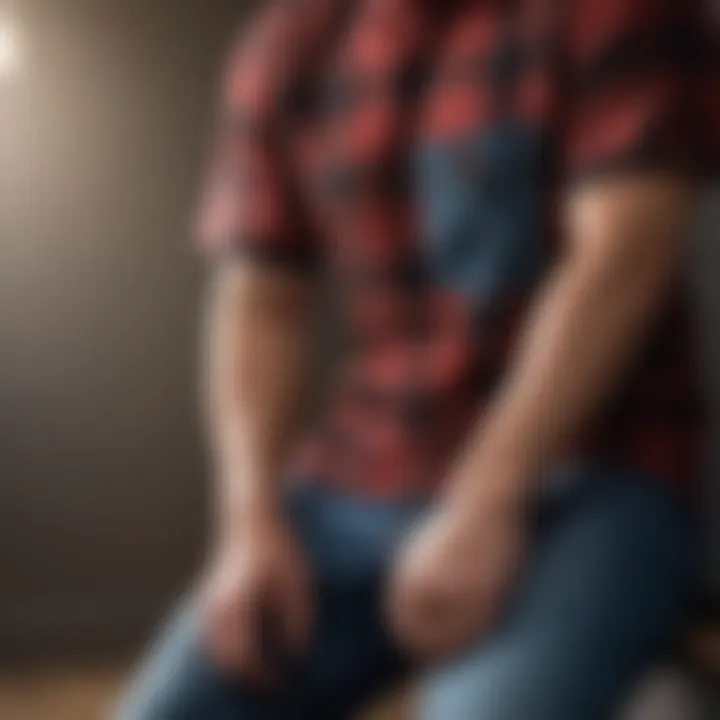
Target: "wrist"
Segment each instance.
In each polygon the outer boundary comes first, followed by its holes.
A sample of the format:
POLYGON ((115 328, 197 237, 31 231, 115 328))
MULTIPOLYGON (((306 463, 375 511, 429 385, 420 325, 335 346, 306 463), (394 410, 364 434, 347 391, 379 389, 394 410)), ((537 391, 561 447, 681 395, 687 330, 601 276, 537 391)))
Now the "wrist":
POLYGON ((216 544, 221 552, 231 552, 239 548, 264 544, 264 539, 278 531, 282 527, 283 519, 279 512, 259 507, 254 509, 245 508, 240 511, 234 512, 228 510, 223 512, 217 524, 216 531, 216 544))
POLYGON ((250 535, 267 532, 269 528, 279 525, 283 519, 282 503, 279 489, 274 482, 266 482, 256 476, 250 481, 239 478, 232 479, 227 477, 221 482, 217 500, 217 508, 216 515, 219 535, 223 543, 230 544, 243 541, 250 535))
POLYGON ((471 520, 479 515, 511 518, 524 516, 533 496, 533 489, 530 482, 510 463, 491 463, 471 462, 465 464, 454 473, 447 490, 446 500, 452 511, 460 516, 466 516, 471 520))

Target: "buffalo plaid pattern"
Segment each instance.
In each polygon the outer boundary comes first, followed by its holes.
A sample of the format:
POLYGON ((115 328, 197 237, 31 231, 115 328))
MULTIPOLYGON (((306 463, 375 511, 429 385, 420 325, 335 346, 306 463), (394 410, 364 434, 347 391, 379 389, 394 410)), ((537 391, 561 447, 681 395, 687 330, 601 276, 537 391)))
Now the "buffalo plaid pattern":
MULTIPOLYGON (((261 6, 232 52, 225 81, 224 102, 201 215, 201 242, 213 255, 246 256, 308 273, 328 272, 334 277, 350 331, 350 348, 334 398, 320 424, 299 450, 293 471, 377 495, 427 491, 437 487, 450 460, 502 381, 533 291, 560 248, 555 211, 563 191, 601 175, 649 170, 698 175, 713 171, 718 155, 718 65, 713 23, 696 0, 437 0, 278 0, 261 6)), ((623 390, 568 451, 569 457, 617 457, 684 485, 692 478, 703 415, 695 390, 689 326, 679 291, 623 390)))

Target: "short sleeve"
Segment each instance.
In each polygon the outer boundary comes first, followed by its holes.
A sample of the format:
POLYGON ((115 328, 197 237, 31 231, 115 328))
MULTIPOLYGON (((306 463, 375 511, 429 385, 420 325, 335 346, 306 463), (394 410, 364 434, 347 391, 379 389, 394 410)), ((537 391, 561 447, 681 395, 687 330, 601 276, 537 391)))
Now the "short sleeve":
POLYGON ((198 242, 202 251, 210 256, 243 257, 306 269, 315 262, 315 242, 301 202, 282 131, 283 123, 281 98, 287 79, 282 60, 276 53, 278 33, 288 33, 287 19, 281 15, 281 5, 275 5, 275 14, 266 16, 255 23, 233 51, 224 80, 223 95, 209 166, 202 191, 197 227, 198 242))
POLYGON ((567 24, 566 65, 567 94, 561 132, 562 177, 570 182, 609 173, 633 171, 667 171, 694 176, 713 171, 716 143, 712 99, 715 35, 708 9, 702 0, 571 0, 567 24))

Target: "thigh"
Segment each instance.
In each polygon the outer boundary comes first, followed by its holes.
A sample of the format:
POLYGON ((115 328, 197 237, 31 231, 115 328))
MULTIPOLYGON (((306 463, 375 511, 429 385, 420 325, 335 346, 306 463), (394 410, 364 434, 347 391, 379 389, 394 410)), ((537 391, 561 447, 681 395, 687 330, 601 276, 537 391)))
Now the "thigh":
POLYGON ((190 601, 180 609, 160 634, 159 639, 141 666, 134 682, 118 713, 118 720, 316 720, 345 717, 360 704, 399 675, 400 665, 385 639, 374 614, 376 595, 366 588, 358 588, 352 593, 331 588, 318 594, 319 614, 317 631, 311 649, 293 673, 285 677, 281 686, 271 693, 258 691, 238 680, 222 674, 206 656, 199 639, 196 607, 190 601))
POLYGON ((344 496, 310 488, 294 494, 288 506, 290 520, 309 559, 314 579, 315 625, 311 647, 296 669, 286 678, 281 692, 266 695, 221 675, 207 658, 199 641, 197 611, 192 601, 186 602, 163 631, 140 672, 119 715, 119 720, 318 720, 344 717, 363 701, 399 675, 403 668, 387 637, 380 614, 380 589, 385 572, 384 565, 398 536, 420 509, 418 505, 372 506, 344 496))
POLYGON ((501 720, 605 720, 612 717, 627 692, 680 620, 690 580, 691 537, 683 511, 657 486, 626 473, 621 477, 589 477, 590 489, 550 509, 518 596, 497 635, 431 676, 425 684, 420 715, 427 720, 454 717, 501 720))
POLYGON ((278 717, 279 703, 271 702, 260 694, 221 674, 208 659, 199 642, 197 609, 193 598, 183 603, 162 628, 144 660, 140 663, 130 687, 122 699, 116 716, 118 720, 221 720, 257 720, 278 717))

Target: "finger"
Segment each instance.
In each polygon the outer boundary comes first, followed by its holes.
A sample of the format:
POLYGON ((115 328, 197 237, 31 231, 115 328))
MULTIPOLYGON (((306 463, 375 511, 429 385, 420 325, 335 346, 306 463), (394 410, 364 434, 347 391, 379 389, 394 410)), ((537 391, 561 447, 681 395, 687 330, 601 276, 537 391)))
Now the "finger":
POLYGON ((236 678, 242 674, 241 657, 238 640, 241 634, 237 617, 234 613, 216 613, 212 619, 206 635, 206 647, 210 657, 217 669, 232 678, 236 678))
POLYGON ((312 600, 309 584, 303 573, 298 571, 293 576, 287 576, 276 585, 274 596, 274 605, 281 635, 286 651, 292 654, 299 653, 306 649, 310 641, 312 613, 312 600))
POLYGON ((251 683, 260 686, 270 685, 273 679, 270 669, 266 666, 262 655, 258 632, 258 620, 262 598, 260 588, 249 582, 241 594, 234 586, 229 592, 227 588, 215 587, 207 599, 203 636, 211 658, 220 670, 236 677, 240 676, 251 683))
POLYGON ((231 640, 236 637, 237 633, 230 625, 237 622, 236 614, 230 611, 230 605, 225 594, 216 586, 211 586, 205 590, 201 598, 201 638, 203 646, 215 664, 222 668, 234 671, 233 662, 236 656, 231 645, 231 640))
POLYGON ((258 687, 271 687, 275 685, 278 679, 275 669, 271 666, 263 645, 262 625, 265 606, 267 602, 267 594, 262 592, 259 588, 255 588, 239 595, 235 612, 236 623, 228 623, 228 627, 236 633, 230 642, 234 659, 234 663, 242 677, 258 687))
POLYGON ((210 646, 211 655, 220 670, 237 677, 241 670, 240 657, 238 646, 238 640, 241 632, 236 614, 225 608, 222 613, 218 612, 213 619, 210 630, 210 646))

